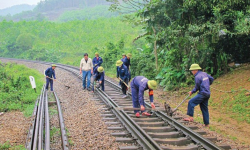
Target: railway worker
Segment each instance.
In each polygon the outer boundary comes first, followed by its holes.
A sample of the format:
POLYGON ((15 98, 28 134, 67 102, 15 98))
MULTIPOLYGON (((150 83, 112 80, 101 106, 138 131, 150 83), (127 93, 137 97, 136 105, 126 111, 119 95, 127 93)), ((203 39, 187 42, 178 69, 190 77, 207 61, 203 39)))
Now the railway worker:
MULTIPOLYGON (((156 108, 153 102, 153 90, 157 88, 157 82, 154 80, 149 80, 143 76, 135 76, 137 77, 133 78, 130 84, 131 86, 132 98, 133 104, 133 108, 140 108, 141 110, 142 115, 149 116, 151 116, 151 114, 147 112, 145 112, 144 92, 144 91, 149 90, 149 96, 151 104, 152 109, 156 108)), ((135 115, 139 118, 140 116, 140 110, 134 110, 135 115)))
MULTIPOLYGON (((105 75, 104 68, 101 66, 97 67, 94 69, 94 76, 93 74, 94 78, 94 81, 98 81, 98 82, 100 86, 96 86, 99 87, 101 86, 101 88, 104 92, 104 79, 105 75)), ((94 85, 92 89, 94 92, 94 85)))
POLYGON ((123 61, 124 62, 126 58, 127 58, 125 52, 124 54, 123 52, 121 61, 123 61))
POLYGON ((119 60, 116 62, 117 70, 117 79, 118 77, 120 81, 119 84, 121 85, 123 94, 123 98, 126 98, 127 97, 126 93, 128 88, 127 86, 128 82, 128 70, 126 66, 125 66, 121 60, 119 60))
POLYGON ((99 57, 99 53, 97 51, 95 54, 96 57, 94 57, 92 63, 93 61, 93 64, 94 68, 92 69, 94 69, 99 66, 102 66, 100 65, 104 62, 103 61, 101 57, 99 57))
POLYGON ((184 118, 185 121, 193 121, 194 107, 198 105, 199 103, 202 113, 203 117, 203 121, 206 127, 209 127, 209 116, 208 105, 208 101, 210 97, 210 86, 214 80, 215 79, 206 73, 201 71, 198 71, 202 68, 197 64, 192 64, 189 70, 190 70, 195 77, 195 86, 193 90, 189 92, 189 94, 190 96, 198 91, 200 92, 194 97, 190 100, 189 100, 188 104, 187 115, 189 116, 188 118, 184 118))
POLYGON ((83 84, 83 90, 85 90, 86 88, 86 78, 87 76, 87 90, 91 91, 90 85, 91 75, 92 73, 93 75, 93 66, 92 59, 88 57, 88 55, 86 52, 84 55, 84 58, 81 59, 80 66, 80 74, 82 74, 83 84))
POLYGON ((50 67, 45 71, 46 81, 46 87, 45 87, 47 91, 48 89, 49 83, 50 85, 51 91, 53 91, 53 77, 56 82, 55 70, 56 66, 55 64, 52 64, 51 67, 50 67))

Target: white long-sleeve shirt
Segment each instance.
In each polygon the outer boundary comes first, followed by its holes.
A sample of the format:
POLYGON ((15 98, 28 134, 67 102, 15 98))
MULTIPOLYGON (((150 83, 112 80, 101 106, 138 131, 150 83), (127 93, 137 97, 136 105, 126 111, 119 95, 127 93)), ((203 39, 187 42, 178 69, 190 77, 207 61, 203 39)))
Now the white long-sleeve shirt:
POLYGON ((93 67, 92 59, 90 58, 89 57, 86 64, 86 61, 84 57, 82 60, 81 58, 80 67, 82 70, 83 71, 88 71, 92 69, 93 67))

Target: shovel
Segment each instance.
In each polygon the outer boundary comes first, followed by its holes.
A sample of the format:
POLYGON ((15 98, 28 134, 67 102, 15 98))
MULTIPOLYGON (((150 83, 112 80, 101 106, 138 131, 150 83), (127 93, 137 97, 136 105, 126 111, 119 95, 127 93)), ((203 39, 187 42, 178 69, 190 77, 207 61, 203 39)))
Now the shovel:
MULTIPOLYGON (((69 86, 64 84, 64 83, 57 81, 59 83, 63 85, 68 89, 71 87, 69 86)), ((55 79, 48 77, 47 77, 45 77, 53 80, 55 79)))
POLYGON ((121 81, 122 81, 127 88, 130 89, 130 87, 119 77, 117 78, 121 81))

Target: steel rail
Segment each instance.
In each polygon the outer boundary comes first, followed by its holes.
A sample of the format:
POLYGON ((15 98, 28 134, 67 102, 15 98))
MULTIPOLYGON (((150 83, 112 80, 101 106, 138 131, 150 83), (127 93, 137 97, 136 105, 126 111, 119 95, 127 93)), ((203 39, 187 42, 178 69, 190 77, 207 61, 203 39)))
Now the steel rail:
POLYGON ((47 150, 51 149, 50 148, 50 127, 49 116, 48 101, 47 91, 45 91, 45 97, 44 101, 45 99, 45 105, 44 103, 45 107, 45 145, 44 149, 47 150))
POLYGON ((38 105, 41 105, 41 110, 39 118, 39 124, 38 139, 38 148, 36 149, 41 150, 43 149, 43 141, 44 143, 43 137, 43 133, 44 123, 43 119, 44 115, 44 103, 45 93, 45 89, 42 94, 42 100, 40 104, 38 105))
POLYGON ((68 147, 69 143, 68 145, 68 140, 65 127, 64 121, 63 117, 60 103, 59 99, 54 91, 54 96, 56 100, 58 111, 59 120, 60 124, 61 135, 62 145, 63 150, 67 150, 69 149, 68 147))
POLYGON ((159 148, 159 147, 152 144, 152 141, 148 140, 138 128, 138 124, 137 126, 134 121, 133 123, 131 120, 131 118, 129 118, 126 113, 121 111, 121 112, 115 107, 117 107, 114 103, 110 102, 110 99, 99 89, 96 90, 99 96, 104 102, 106 101, 112 107, 112 111, 119 119, 126 128, 131 134, 134 138, 144 149, 151 150, 158 150, 159 148), (126 115, 124 115, 125 113, 126 115))
MULTIPOLYGON (((36 150, 37 148, 38 137, 39 129, 39 121, 40 121, 39 117, 42 110, 41 109, 42 104, 41 106, 42 100, 42 95, 41 93, 40 97, 38 109, 38 111, 36 115, 36 122, 34 132, 34 138, 32 140, 32 150, 36 150)), ((42 94, 45 89, 45 87, 44 85, 41 91, 42 94)))
MULTIPOLYGON (((182 132, 185 136, 190 137, 196 144, 201 146, 206 149, 211 150, 209 149, 215 150, 219 150, 223 149, 221 148, 209 140, 205 138, 199 134, 195 132, 191 129, 183 125, 171 117, 167 115, 161 111, 154 111, 155 115, 162 119, 169 124, 174 127, 178 130, 182 132)), ((107 82, 115 88, 120 90, 121 88, 116 84, 115 84, 108 80, 104 80, 107 82)), ((151 105, 147 102, 145 102, 146 106, 149 108, 151 108, 151 105)), ((131 96, 133 95, 129 92, 127 93, 131 96)))
POLYGON ((38 96, 37 101, 36 99, 35 106, 33 112, 32 117, 34 117, 34 121, 33 119, 32 124, 29 130, 29 132, 27 136, 25 147, 29 150, 31 150, 32 146, 32 141, 34 137, 34 133, 36 121, 36 117, 35 119, 38 109, 38 103, 40 99, 38 98, 41 96, 38 96))

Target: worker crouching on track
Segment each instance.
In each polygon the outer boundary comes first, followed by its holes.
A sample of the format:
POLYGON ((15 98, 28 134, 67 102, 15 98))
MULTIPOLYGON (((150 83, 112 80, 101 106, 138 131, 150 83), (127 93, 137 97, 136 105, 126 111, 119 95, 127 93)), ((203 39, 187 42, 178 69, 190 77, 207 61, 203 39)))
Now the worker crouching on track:
POLYGON ((203 117, 203 121, 206 127, 209 127, 209 116, 208 105, 208 101, 210 97, 210 86, 214 80, 215 79, 206 73, 201 71, 198 71, 202 68, 197 64, 192 64, 189 70, 190 70, 195 77, 195 86, 193 90, 189 92, 190 97, 193 93, 196 93, 199 89, 199 93, 188 102, 188 106, 187 115, 189 115, 189 117, 188 118, 184 118, 185 121, 189 121, 191 122, 193 121, 194 107, 198 105, 199 103, 202 113, 203 117))
MULTIPOLYGON (((104 91, 104 78, 105 76, 104 69, 101 65, 100 67, 96 67, 94 70, 94 74, 93 78, 94 76, 94 81, 98 81, 99 83, 99 85, 97 85, 97 89, 98 88, 101 86, 102 91, 104 91)), ((94 85, 92 89, 94 92, 94 85)))
POLYGON ((117 78, 121 81, 118 83, 120 83, 122 90, 123 94, 123 98, 125 98, 128 96, 126 95, 127 89, 129 87, 125 86, 128 84, 128 70, 126 66, 125 66, 121 60, 119 60, 116 62, 117 70, 117 78))
MULTIPOLYGON (((156 89, 157 87, 157 82, 154 80, 149 80, 143 76, 135 76, 137 77, 133 78, 130 84, 131 84, 132 99, 133 103, 133 107, 136 108, 140 108, 141 110, 142 115, 150 116, 152 115, 146 112, 145 111, 144 93, 145 90, 149 90, 149 96, 151 104, 152 109, 156 108, 153 102, 153 89, 156 89)), ((140 117, 140 110, 134 110, 136 117, 140 117)))
POLYGON ((49 83, 50 85, 51 91, 53 91, 53 79, 54 77, 55 82, 56 80, 55 71, 56 65, 54 64, 52 64, 52 66, 48 68, 45 72, 46 78, 46 87, 45 87, 47 91, 48 89, 49 83), (52 77, 53 75, 53 78, 52 77))

